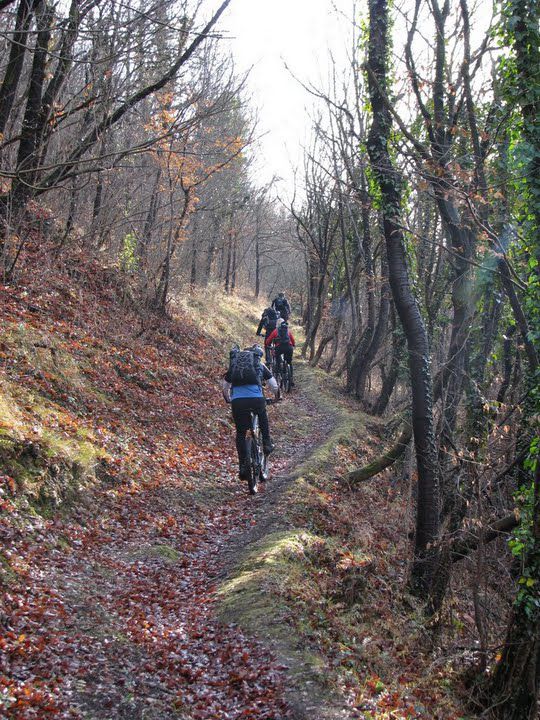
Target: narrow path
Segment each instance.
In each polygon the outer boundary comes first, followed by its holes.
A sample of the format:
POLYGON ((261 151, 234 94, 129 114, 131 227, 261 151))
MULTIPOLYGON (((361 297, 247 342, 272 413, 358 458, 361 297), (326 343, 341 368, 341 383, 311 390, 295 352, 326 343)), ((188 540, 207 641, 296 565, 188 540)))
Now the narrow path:
POLYGON ((271 457, 271 480, 261 487, 261 493, 251 499, 250 509, 252 516, 250 523, 232 536, 223 551, 222 576, 227 573, 249 545, 270 533, 287 527, 287 499, 284 492, 296 470, 327 438, 334 428, 335 418, 331 413, 325 415, 302 381, 310 371, 302 367, 296 371, 299 379, 298 386, 290 396, 286 396, 282 404, 269 406, 271 430, 277 449, 271 457))
POLYGON ((39 552, 34 550, 27 598, 9 609, 12 616, 11 669, 20 686, 20 707, 7 716, 23 719, 37 717, 84 718, 90 720, 224 720, 242 718, 281 720, 301 717, 285 702, 285 671, 266 646, 246 636, 237 626, 220 623, 216 617, 216 584, 225 577, 248 545, 281 527, 285 516, 283 505, 288 479, 296 468, 333 429, 333 416, 324 415, 300 385, 292 401, 270 408, 273 431, 278 448, 272 462, 273 478, 254 499, 231 472, 226 482, 230 487, 210 498, 188 493, 175 480, 131 493, 113 493, 100 499, 100 514, 83 526, 59 522, 41 535, 39 552), (42 685, 42 698, 25 696, 26 683, 38 677, 42 685))

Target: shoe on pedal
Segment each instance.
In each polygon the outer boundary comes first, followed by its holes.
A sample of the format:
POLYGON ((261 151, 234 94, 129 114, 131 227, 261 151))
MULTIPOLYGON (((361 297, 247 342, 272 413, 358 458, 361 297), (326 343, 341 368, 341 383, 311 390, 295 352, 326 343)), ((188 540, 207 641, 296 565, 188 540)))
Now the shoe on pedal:
POLYGON ((268 442, 263 444, 263 451, 265 455, 268 455, 272 453, 275 448, 274 444, 270 441, 268 442))

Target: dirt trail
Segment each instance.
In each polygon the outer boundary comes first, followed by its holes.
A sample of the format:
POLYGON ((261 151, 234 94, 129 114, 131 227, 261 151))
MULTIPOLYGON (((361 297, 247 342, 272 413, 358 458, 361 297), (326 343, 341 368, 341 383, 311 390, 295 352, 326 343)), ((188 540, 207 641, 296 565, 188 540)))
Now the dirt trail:
POLYGON ((305 366, 297 368, 298 387, 287 401, 280 414, 275 413, 271 420, 272 431, 277 440, 278 450, 272 458, 272 478, 261 494, 252 500, 253 520, 248 527, 235 533, 224 548, 222 558, 222 587, 232 586, 237 597, 232 599, 224 598, 225 610, 220 613, 223 621, 237 621, 253 635, 261 638, 287 670, 284 691, 290 720, 337 720, 351 717, 350 710, 345 700, 328 691, 318 663, 306 650, 304 640, 297 636, 288 616, 289 611, 267 595, 266 589, 257 587, 259 573, 266 563, 273 564, 276 548, 280 554, 282 542, 303 533, 291 517, 290 508, 291 498, 289 492, 298 477, 326 458, 316 459, 317 452, 342 430, 343 416, 337 402, 332 405, 327 404, 332 392, 327 392, 325 397, 321 396, 319 382, 312 370, 305 366))
POLYGON ((240 557, 247 547, 271 532, 275 532, 288 526, 286 489, 299 467, 329 436, 334 429, 336 420, 332 413, 324 415, 320 406, 310 395, 310 390, 303 383, 310 371, 302 366, 298 371, 298 386, 290 396, 285 396, 282 404, 269 406, 270 429, 277 448, 271 459, 271 477, 269 482, 259 486, 261 490, 259 494, 251 499, 250 507, 252 518, 248 526, 239 529, 230 539, 223 551, 222 574, 226 574, 240 557))
POLYGON ((20 634, 21 653, 12 660, 12 672, 21 682, 38 677, 44 681, 40 715, 22 711, 11 718, 39 717, 84 718, 90 720, 183 720, 245 718, 276 720, 309 717, 321 719, 327 715, 305 714, 307 697, 316 698, 309 673, 296 675, 296 685, 306 682, 304 697, 299 687, 291 689, 282 664, 292 662, 283 645, 273 644, 274 653, 264 643, 247 636, 235 623, 228 624, 218 619, 216 589, 240 561, 246 550, 263 537, 285 527, 286 488, 297 467, 333 431, 335 419, 330 412, 325 414, 303 388, 299 372, 299 389, 283 405, 270 408, 273 432, 278 449, 272 459, 273 479, 252 499, 232 471, 228 481, 235 490, 220 494, 219 488, 212 497, 187 493, 174 480, 135 493, 102 497, 98 520, 86 525, 43 531, 41 572, 28 590, 28 607, 11 608, 15 632, 20 634), (27 630, 33 629, 31 644, 26 641, 27 630))

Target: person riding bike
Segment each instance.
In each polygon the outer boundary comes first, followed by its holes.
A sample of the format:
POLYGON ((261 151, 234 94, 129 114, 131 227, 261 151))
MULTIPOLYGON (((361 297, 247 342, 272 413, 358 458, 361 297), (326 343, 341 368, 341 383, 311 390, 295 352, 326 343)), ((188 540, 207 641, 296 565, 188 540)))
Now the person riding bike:
POLYGON ((226 402, 231 402, 232 414, 236 429, 236 445, 239 463, 239 477, 244 480, 248 479, 249 471, 246 442, 246 435, 251 425, 251 413, 257 414, 263 442, 263 449, 266 456, 275 449, 271 439, 266 404, 262 386, 265 381, 277 399, 279 389, 277 383, 271 372, 261 360, 263 353, 261 346, 255 345, 242 351, 236 346, 231 350, 229 368, 223 379, 223 395, 226 402))
POLYGON ((278 325, 274 331, 265 339, 265 346, 269 347, 274 343, 275 348, 276 360, 280 366, 284 360, 290 364, 291 370, 291 386, 294 386, 293 377, 292 361, 293 355, 293 350, 295 346, 295 341, 294 336, 290 330, 287 321, 278 321, 278 325))
POLYGON ((277 296, 272 303, 272 307, 275 311, 279 312, 281 317, 286 321, 289 319, 291 312, 291 307, 289 302, 286 297, 284 292, 279 292, 277 296))
MULTIPOLYGON (((265 333, 265 340, 276 327, 280 314, 272 307, 267 307, 263 312, 256 333, 257 337, 262 335, 261 331, 264 327, 265 333)), ((266 363, 269 364, 271 360, 270 349, 265 347, 265 355, 266 363)))

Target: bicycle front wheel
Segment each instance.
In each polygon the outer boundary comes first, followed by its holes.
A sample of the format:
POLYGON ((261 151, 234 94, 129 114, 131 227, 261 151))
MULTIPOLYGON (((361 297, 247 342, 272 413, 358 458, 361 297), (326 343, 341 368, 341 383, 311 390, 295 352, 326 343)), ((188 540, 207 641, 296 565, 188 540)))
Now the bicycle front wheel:
POLYGON ((249 470, 248 477, 248 486, 249 492, 252 496, 257 493, 258 489, 259 472, 258 467, 258 454, 255 441, 252 436, 247 436, 246 443, 249 470))
POLYGON ((258 480, 262 482, 266 481, 268 476, 268 459, 264 452, 264 448, 262 436, 257 418, 254 423, 253 432, 254 441, 253 445, 256 447, 258 480))

